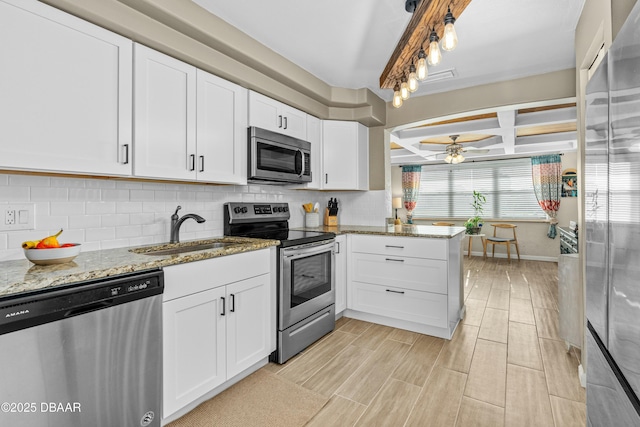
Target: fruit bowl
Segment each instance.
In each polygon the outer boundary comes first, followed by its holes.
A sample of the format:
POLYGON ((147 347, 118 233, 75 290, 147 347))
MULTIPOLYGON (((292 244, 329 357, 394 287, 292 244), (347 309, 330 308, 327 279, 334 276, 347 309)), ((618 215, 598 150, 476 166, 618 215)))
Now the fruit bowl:
POLYGON ((34 248, 28 249, 24 249, 25 256, 28 260, 37 265, 49 265, 66 263, 72 261, 80 252, 81 244, 73 244, 73 246, 62 247, 58 248, 50 248, 38 249, 34 248))

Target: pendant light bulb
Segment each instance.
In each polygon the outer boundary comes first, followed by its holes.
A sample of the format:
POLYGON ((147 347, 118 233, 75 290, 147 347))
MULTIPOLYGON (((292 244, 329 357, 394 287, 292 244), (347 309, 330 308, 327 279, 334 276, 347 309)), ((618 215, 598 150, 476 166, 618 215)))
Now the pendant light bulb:
POLYGON ((453 158, 450 153, 444 160, 445 162, 450 164, 451 163, 453 158))
POLYGON ((458 41, 457 35, 454 26, 455 19, 449 8, 444 20, 444 32, 442 42, 442 49, 446 51, 452 51, 457 47, 458 41))
POLYGON ((397 82, 394 88, 394 94, 392 104, 395 108, 398 108, 402 106, 403 102, 400 91, 400 88, 397 82))
POLYGON ((404 100, 408 99, 410 95, 408 83, 406 77, 403 76, 401 80, 400 90, 400 94, 403 101, 404 100))
POLYGON ((442 56, 438 43, 439 39, 434 29, 433 29, 430 36, 430 40, 428 60, 428 64, 433 66, 437 65, 441 62, 442 56))
POLYGON ((408 87, 409 92, 413 93, 414 92, 418 89, 418 79, 415 65, 412 63, 409 68, 408 87))
POLYGON ((427 60, 427 56, 422 46, 418 54, 417 69, 417 77, 419 81, 423 81, 427 78, 428 74, 427 60))

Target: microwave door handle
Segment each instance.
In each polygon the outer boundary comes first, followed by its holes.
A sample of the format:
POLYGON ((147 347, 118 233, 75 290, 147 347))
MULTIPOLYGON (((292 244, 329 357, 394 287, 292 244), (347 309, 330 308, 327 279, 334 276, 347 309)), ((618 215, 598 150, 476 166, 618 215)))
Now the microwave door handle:
POLYGON ((301 177, 304 175, 305 171, 305 165, 304 156, 305 156, 302 150, 298 149, 297 152, 300 156, 301 162, 301 170, 298 176, 301 177))

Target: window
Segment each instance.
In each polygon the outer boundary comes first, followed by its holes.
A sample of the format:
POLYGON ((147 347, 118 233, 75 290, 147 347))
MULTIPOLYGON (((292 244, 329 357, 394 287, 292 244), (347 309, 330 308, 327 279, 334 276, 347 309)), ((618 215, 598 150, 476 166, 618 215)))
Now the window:
POLYGON ((527 158, 465 163, 454 165, 423 165, 417 206, 414 212, 414 218, 427 217, 432 218, 441 217, 467 219, 475 214, 471 205, 474 190, 482 193, 487 199, 481 216, 485 218, 504 219, 546 219, 546 215, 539 206, 534 192, 531 171, 531 160, 527 158))

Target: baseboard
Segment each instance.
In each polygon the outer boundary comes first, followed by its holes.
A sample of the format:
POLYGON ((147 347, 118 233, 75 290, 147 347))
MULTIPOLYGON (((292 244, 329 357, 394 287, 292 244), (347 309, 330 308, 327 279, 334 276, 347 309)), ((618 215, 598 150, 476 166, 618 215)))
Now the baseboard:
MULTIPOLYGON (((541 261, 548 262, 553 262, 558 263, 558 257, 541 256, 531 255, 522 255, 521 253, 520 259, 523 260, 541 261)), ((508 258, 506 253, 497 253, 494 258, 501 258, 506 259, 508 258)), ((476 252, 472 251, 470 255, 480 257, 484 256, 482 252, 476 252)), ((512 253, 511 259, 516 261, 518 260, 517 255, 512 253)), ((491 257, 493 256, 489 253, 487 253, 487 259, 493 258, 491 257)), ((465 254, 465 259, 469 256, 465 254)))

